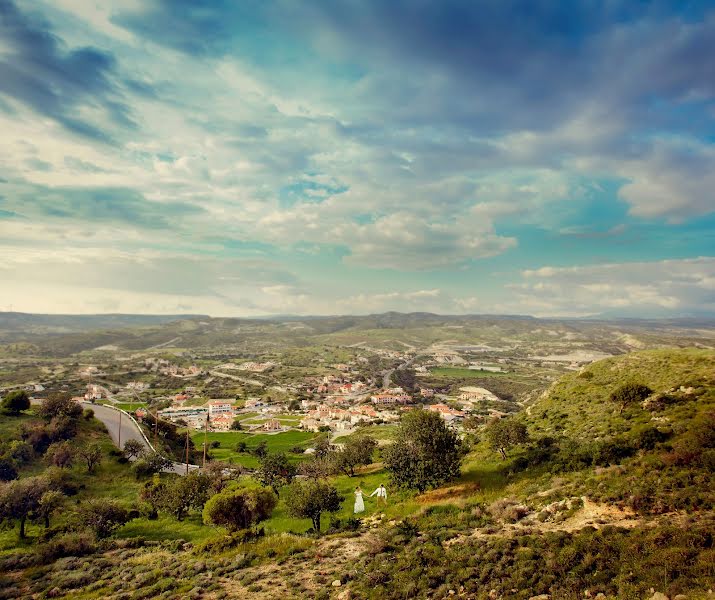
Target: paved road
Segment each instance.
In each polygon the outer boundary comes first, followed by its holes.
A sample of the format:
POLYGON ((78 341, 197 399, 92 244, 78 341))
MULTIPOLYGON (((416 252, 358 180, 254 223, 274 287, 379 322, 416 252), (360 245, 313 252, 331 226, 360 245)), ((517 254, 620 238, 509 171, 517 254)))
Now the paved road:
MULTIPOLYGON (((93 410, 97 419, 104 423, 108 430, 111 438, 115 445, 119 447, 120 417, 120 411, 116 409, 103 405, 86 402, 81 402, 82 405, 93 410)), ((144 447, 146 452, 153 452, 153 450, 144 438, 137 424, 129 417, 125 414, 121 415, 121 443, 122 447, 127 440, 132 439, 139 441, 144 447)), ((186 474, 186 464, 173 462, 171 467, 165 470, 165 472, 173 472, 182 475, 186 474)), ((199 469, 198 466, 189 464, 189 470, 199 469)))

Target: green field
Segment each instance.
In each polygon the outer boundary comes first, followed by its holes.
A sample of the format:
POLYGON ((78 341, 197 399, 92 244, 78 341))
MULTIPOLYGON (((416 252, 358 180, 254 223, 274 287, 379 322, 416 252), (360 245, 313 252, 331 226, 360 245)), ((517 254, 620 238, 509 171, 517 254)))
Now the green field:
POLYGON ((124 403, 110 404, 110 406, 114 406, 128 412, 133 412, 140 408, 144 408, 148 405, 144 402, 128 402, 124 403))
POLYGON ((478 369, 471 369, 459 367, 436 367, 431 369, 430 368, 430 373, 435 376, 441 377, 464 378, 502 377, 508 375, 508 373, 495 372, 478 369))
MULTIPOLYGON (((258 459, 250 453, 238 453, 233 449, 239 441, 245 441, 249 451, 255 448, 260 442, 266 441, 269 453, 285 452, 291 460, 297 461, 305 458, 304 454, 297 454, 290 451, 293 447, 308 448, 316 433, 297 431, 290 431, 274 434, 254 434, 242 432, 213 432, 206 434, 208 443, 215 441, 220 442, 221 447, 210 449, 211 456, 215 459, 240 464, 248 468, 254 468, 258 466, 258 459)), ((204 441, 204 433, 197 432, 192 435, 192 440, 197 448, 201 448, 204 441)))

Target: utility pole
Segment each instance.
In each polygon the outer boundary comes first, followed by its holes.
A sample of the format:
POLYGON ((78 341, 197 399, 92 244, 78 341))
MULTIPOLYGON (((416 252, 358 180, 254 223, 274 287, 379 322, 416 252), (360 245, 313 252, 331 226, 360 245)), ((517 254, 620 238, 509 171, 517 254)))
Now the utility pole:
POLYGON ((205 468, 206 461, 207 447, 207 437, 209 421, 209 416, 207 412, 207 415, 205 425, 205 432, 203 448, 203 462, 202 467, 205 468))
POLYGON ((158 446, 157 447, 158 429, 158 410, 156 410, 154 417, 155 418, 154 435, 154 443, 155 451, 158 446))
POLYGON ((119 414, 119 423, 118 442, 118 446, 120 450, 122 449, 121 440, 122 417, 122 412, 120 409, 119 414))
POLYGON ((188 476, 189 470, 189 429, 187 426, 186 433, 185 451, 186 459, 186 473, 188 476))

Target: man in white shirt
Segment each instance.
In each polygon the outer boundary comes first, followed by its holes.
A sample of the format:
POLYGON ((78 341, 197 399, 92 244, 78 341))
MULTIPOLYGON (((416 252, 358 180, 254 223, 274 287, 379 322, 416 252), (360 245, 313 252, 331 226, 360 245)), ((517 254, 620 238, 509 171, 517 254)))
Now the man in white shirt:
POLYGON ((377 506, 380 506, 381 500, 386 507, 387 501, 387 492, 383 483, 369 496, 371 497, 377 495, 377 506))

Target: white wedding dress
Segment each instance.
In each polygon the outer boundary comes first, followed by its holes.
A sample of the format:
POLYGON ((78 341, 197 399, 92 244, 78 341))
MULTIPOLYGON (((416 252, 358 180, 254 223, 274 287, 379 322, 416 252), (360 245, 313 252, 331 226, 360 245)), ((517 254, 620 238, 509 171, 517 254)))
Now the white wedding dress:
POLYGON ((362 491, 356 491, 355 496, 354 513, 356 514, 364 512, 365 508, 363 498, 362 491))

